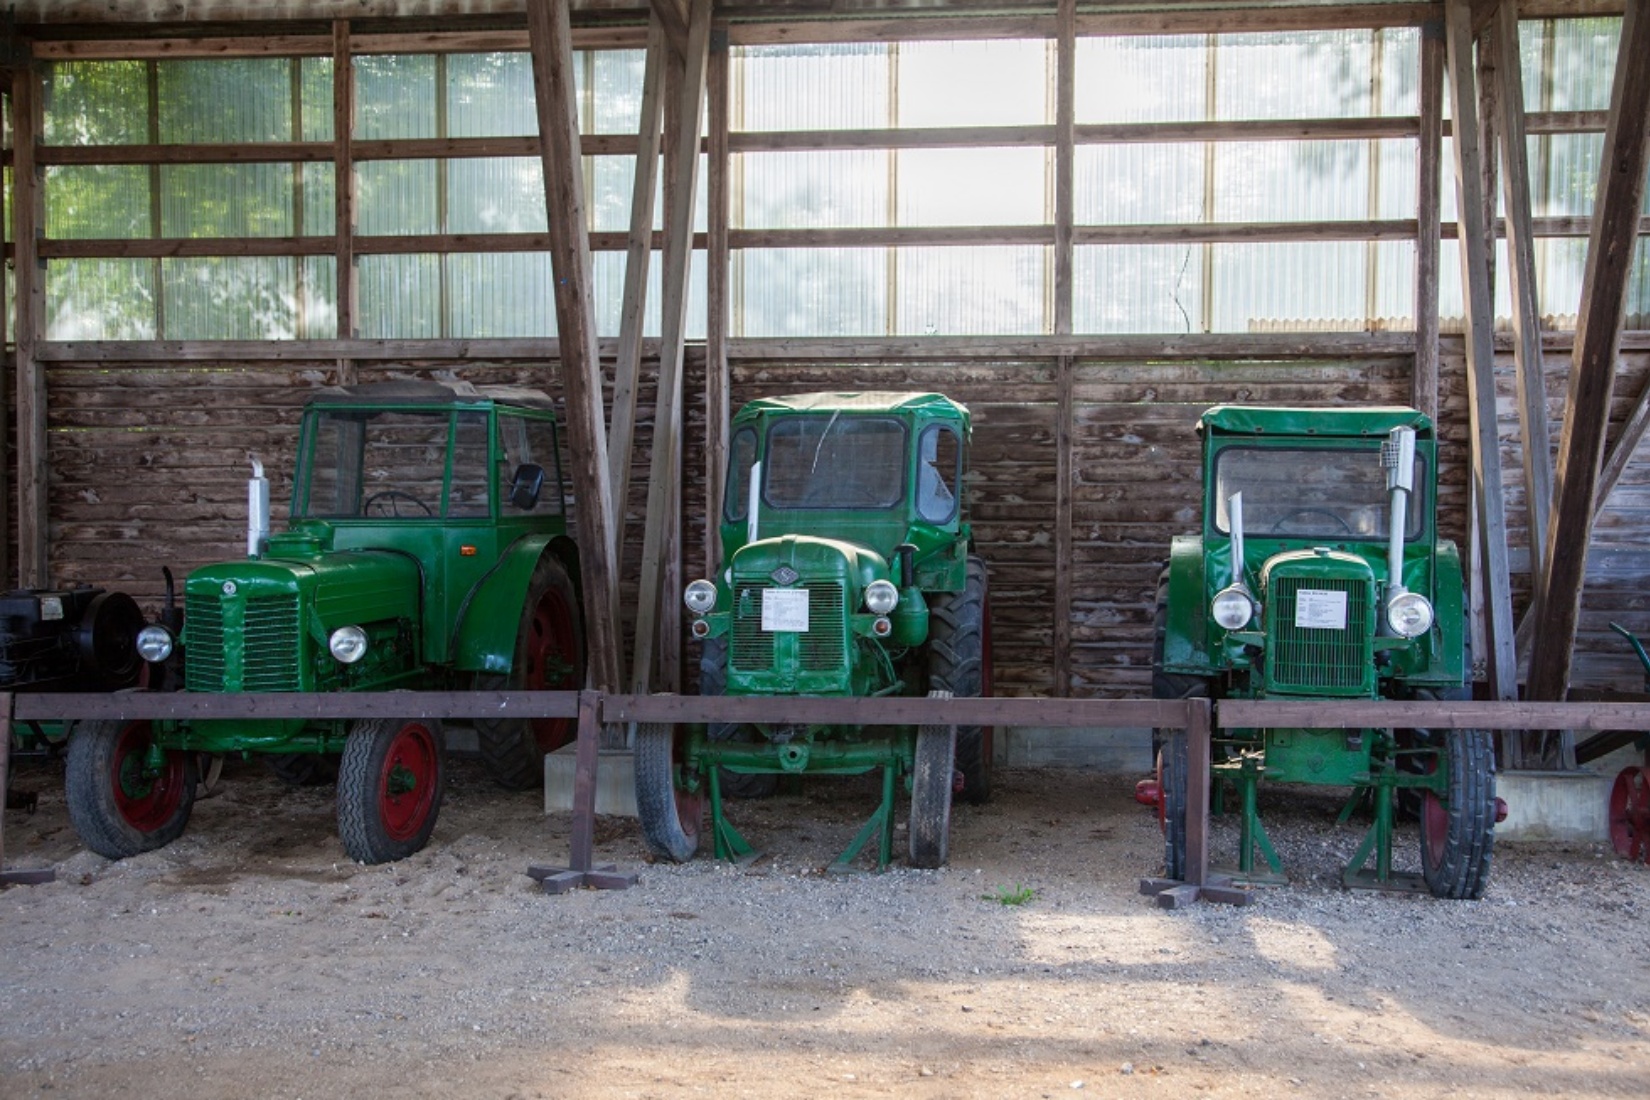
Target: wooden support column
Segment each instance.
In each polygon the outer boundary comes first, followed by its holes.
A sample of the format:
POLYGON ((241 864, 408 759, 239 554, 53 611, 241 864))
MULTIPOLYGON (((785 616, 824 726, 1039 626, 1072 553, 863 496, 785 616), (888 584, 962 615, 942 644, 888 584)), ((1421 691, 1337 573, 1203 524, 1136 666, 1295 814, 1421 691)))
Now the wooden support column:
POLYGON ((1510 287, 1512 292, 1515 355, 1527 521, 1529 527, 1533 606, 1539 609, 1544 582, 1546 533, 1552 492, 1551 444, 1546 402, 1535 267, 1530 188, 1516 0, 1501 0, 1492 30, 1498 42, 1497 95, 1510 287))
MULTIPOLYGON (((358 334, 358 278, 354 251, 357 226, 356 207, 357 191, 353 167, 353 125, 355 85, 350 48, 350 23, 345 19, 333 23, 333 85, 335 221, 335 263, 337 339, 354 339, 358 334)), ((340 383, 352 382, 345 362, 339 361, 340 383)))
POLYGON ((1073 330, 1074 206, 1075 88, 1075 34, 1076 0, 1059 0, 1057 19, 1056 71, 1056 138, 1054 152, 1054 333, 1068 336, 1073 330))
POLYGON ((1436 421, 1438 410, 1439 352, 1439 286, 1441 223, 1442 105, 1445 50, 1444 28, 1442 22, 1428 22, 1421 27, 1418 156, 1416 265, 1416 354, 1411 397, 1412 405, 1436 421))
POLYGON ((1460 231, 1459 237, 1467 332, 1466 344, 1473 482, 1481 566, 1479 570, 1486 629, 1486 672, 1492 699, 1517 699, 1517 682, 1507 558, 1505 514, 1497 424, 1493 353, 1493 303, 1485 244, 1489 217, 1481 187, 1483 180, 1472 48, 1471 9, 1468 0, 1446 0, 1446 51, 1454 120, 1453 142, 1460 231))
POLYGON ((562 378, 574 491, 578 506, 576 527, 585 609, 588 680, 596 690, 615 691, 622 682, 615 547, 610 519, 612 511, 592 287, 591 265, 574 88, 569 0, 528 0, 527 13, 546 198, 562 378))
MULTIPOLYGON (((10 589, 12 574, 12 557, 10 536, 10 501, 11 469, 9 453, 10 438, 13 434, 10 388, 14 380, 15 365, 4 357, 4 346, 10 339, 10 332, 0 331, 0 585, 10 589)), ((8 192, 0 186, 0 226, 8 226, 8 192)), ((6 301, 7 266, 0 260, 0 302, 6 301)), ((11 323, 9 319, 0 329, 9 327, 11 323)))
POLYGON ((1622 27, 1578 316, 1556 475, 1557 493, 1549 525, 1546 597, 1536 631, 1529 683, 1529 697, 1541 701, 1562 701, 1568 689, 1585 575, 1586 554, 1607 425, 1627 287, 1632 268, 1639 217, 1650 159, 1650 64, 1650 17, 1643 0, 1628 0, 1622 27))
POLYGON ((650 23, 659 23, 673 52, 679 57, 683 55, 686 49, 689 36, 689 17, 687 0, 650 0, 650 23))
POLYGON ((1075 412, 1074 387, 1074 359, 1062 355, 1057 361, 1057 400, 1055 412, 1056 480, 1056 510, 1053 642, 1053 696, 1062 698, 1071 695, 1072 661, 1072 577, 1074 551, 1073 480, 1075 475, 1072 461, 1075 412))
POLYGON ((24 587, 46 587, 50 581, 48 560, 46 392, 44 368, 37 358, 37 346, 43 335, 45 266, 38 253, 44 211, 40 172, 35 157, 41 119, 37 73, 31 64, 20 62, 14 72, 12 88, 12 115, 14 159, 16 318, 15 339, 18 562, 18 583, 24 587))
POLYGON ((662 605, 669 556, 679 561, 679 483, 682 411, 682 364, 700 141, 699 126, 705 93, 711 0, 693 0, 688 44, 675 99, 675 113, 667 116, 666 240, 662 276, 661 346, 651 453, 648 504, 638 599, 632 684, 637 693, 649 691, 653 682, 655 645, 665 643, 663 624, 668 620, 662 605))
POLYGON ((725 26, 711 31, 707 86, 709 134, 707 172, 708 222, 707 253, 707 330, 704 392, 705 410, 705 518, 703 576, 712 576, 722 560, 720 529, 728 454, 731 411, 731 382, 727 350, 731 319, 730 296, 730 101, 729 42, 725 26))
POLYGON ((664 30, 656 15, 649 21, 627 253, 609 437, 609 474, 612 499, 614 540, 621 556, 615 560, 615 570, 619 569, 625 544, 625 522, 629 492, 637 395, 649 268, 652 250, 654 205, 661 135, 661 109, 666 46, 664 30))

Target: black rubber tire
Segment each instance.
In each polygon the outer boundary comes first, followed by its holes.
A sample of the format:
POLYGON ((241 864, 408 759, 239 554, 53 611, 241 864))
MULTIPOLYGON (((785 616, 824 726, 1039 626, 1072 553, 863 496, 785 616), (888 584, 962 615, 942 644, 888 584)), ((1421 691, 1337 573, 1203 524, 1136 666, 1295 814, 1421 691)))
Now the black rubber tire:
POLYGON ((949 827, 955 774, 955 741, 949 726, 924 726, 919 728, 915 744, 909 827, 909 862, 915 867, 929 869, 942 867, 948 860, 949 827))
POLYGON ((1447 798, 1441 801, 1429 791, 1424 795, 1420 826, 1423 875, 1433 896, 1460 900, 1481 898, 1488 884, 1493 851, 1495 815, 1493 738, 1487 730, 1467 730, 1449 733, 1442 761, 1447 770, 1447 798))
MULTIPOLYGON (((1170 570, 1166 564, 1159 574, 1154 607, 1152 663, 1152 698, 1159 700, 1177 700, 1208 697, 1210 693, 1207 679, 1192 675, 1163 672, 1166 643, 1170 570)), ((1170 730, 1163 728, 1154 728, 1152 732, 1152 760, 1157 760, 1163 742, 1170 730)))
MULTIPOLYGON (((701 645, 699 691, 700 696, 720 697, 725 694, 727 675, 727 642, 725 637, 706 638, 701 645)), ((744 799, 770 798, 777 790, 780 777, 776 774, 741 774, 718 768, 718 782, 722 796, 744 799)), ((732 723, 709 723, 706 732, 708 740, 724 742, 756 742, 761 736, 748 726, 732 723)))
POLYGON ((658 858, 679 863, 689 861, 698 850, 704 803, 703 795, 690 796, 677 791, 676 768, 681 733, 671 725, 642 723, 638 725, 634 743, 635 795, 639 820, 647 848, 658 858))
MULTIPOLYGON (((930 616, 927 665, 929 691, 947 691, 955 698, 976 698, 989 695, 991 686, 986 679, 986 663, 990 648, 987 636, 988 571, 983 559, 972 555, 967 558, 965 588, 958 593, 939 593, 928 598, 930 616)), ((963 775, 962 799, 974 804, 985 804, 991 796, 993 732, 990 727, 958 726, 955 747, 955 766, 963 775)))
POLYGON ((346 852, 356 863, 375 864, 402 859, 424 848, 433 830, 444 795, 446 781, 444 737, 440 722, 429 719, 372 719, 355 722, 348 735, 339 768, 337 795, 338 831, 346 852))
POLYGON ((167 751, 164 770, 160 776, 146 776, 141 773, 142 762, 153 739, 149 720, 82 721, 74 726, 69 738, 65 778, 65 796, 71 821, 86 847, 108 859, 120 859, 163 847, 177 838, 187 825, 196 796, 197 778, 194 752, 167 751))
POLYGON ((280 753, 276 754, 260 754, 264 767, 288 786, 295 787, 321 786, 334 782, 338 774, 338 762, 335 757, 316 753, 280 753))
MULTIPOLYGON (((585 669, 585 645, 578 593, 559 560, 547 554, 538 561, 530 579, 517 631, 511 671, 507 674, 481 673, 473 679, 476 690, 578 690, 583 684, 585 669)), ((576 739, 575 718, 479 718, 474 720, 479 755, 491 778, 500 786, 514 790, 532 789, 544 783, 544 756, 576 739)))
POLYGON ((1160 817, 1165 843, 1164 877, 1184 882, 1187 868, 1187 843, 1186 812, 1189 804, 1187 777, 1188 760, 1187 735, 1183 730, 1167 731, 1158 758, 1158 773, 1160 788, 1160 817))

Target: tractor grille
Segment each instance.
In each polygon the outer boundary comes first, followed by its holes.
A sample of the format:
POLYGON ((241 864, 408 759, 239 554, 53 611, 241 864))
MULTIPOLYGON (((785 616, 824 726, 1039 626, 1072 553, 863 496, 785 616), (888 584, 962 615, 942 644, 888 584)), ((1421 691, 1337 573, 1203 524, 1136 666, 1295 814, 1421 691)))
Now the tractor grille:
MULTIPOLYGON (((843 587, 835 581, 803 585, 809 595, 809 630, 798 635, 797 661, 799 670, 805 672, 834 672, 846 667, 846 637, 843 587)), ((774 670, 776 654, 775 634, 761 629, 761 591, 772 586, 761 584, 739 584, 736 589, 734 601, 735 613, 731 634, 730 665, 734 670, 757 673, 774 670)))
POLYGON ((1272 689, 1286 692, 1356 694, 1362 691, 1372 663, 1371 586, 1363 580, 1284 576, 1272 578, 1270 597, 1267 602, 1268 642, 1267 682, 1272 689), (1346 593, 1346 624, 1344 629, 1303 628, 1296 625, 1297 595, 1301 589, 1346 593))
POLYGON ((232 680, 239 679, 238 690, 252 692, 299 691, 300 620, 297 596, 271 596, 246 599, 242 626, 243 640, 240 670, 231 669, 227 662, 227 635, 222 602, 210 597, 191 597, 185 606, 189 643, 186 655, 187 690, 219 693, 231 689, 232 680))

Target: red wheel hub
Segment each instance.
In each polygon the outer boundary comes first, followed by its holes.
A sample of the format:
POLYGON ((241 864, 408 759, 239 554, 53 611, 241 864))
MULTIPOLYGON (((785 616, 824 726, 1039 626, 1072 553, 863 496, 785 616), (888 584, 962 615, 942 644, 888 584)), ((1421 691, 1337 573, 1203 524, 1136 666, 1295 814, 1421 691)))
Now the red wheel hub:
POLYGON ((111 760, 111 783, 116 807, 123 819, 136 830, 146 833, 158 830, 174 817, 183 796, 185 779, 185 761, 180 753, 167 753, 158 772, 150 766, 150 749, 154 739, 148 721, 131 721, 121 729, 111 760))
POLYGON ((430 815, 434 804, 440 752, 429 726, 415 721, 401 726, 386 754, 378 785, 381 820, 389 837, 399 842, 416 836, 430 815))
MULTIPOLYGON (((543 593, 527 625, 526 660, 520 685, 521 690, 577 690, 580 660, 576 612, 568 603, 562 590, 553 587, 543 593)), ((549 752, 572 742, 576 728, 575 720, 569 717, 532 719, 534 739, 539 750, 549 752)))
POLYGON ((1612 844, 1617 854, 1632 861, 1650 863, 1650 767, 1627 767, 1618 774, 1612 788, 1609 803, 1609 831, 1612 844))
POLYGON ((1448 809, 1435 793, 1429 790, 1423 793, 1421 811, 1421 830, 1423 845, 1423 856, 1429 868, 1440 868, 1444 862, 1447 848, 1449 823, 1448 809))

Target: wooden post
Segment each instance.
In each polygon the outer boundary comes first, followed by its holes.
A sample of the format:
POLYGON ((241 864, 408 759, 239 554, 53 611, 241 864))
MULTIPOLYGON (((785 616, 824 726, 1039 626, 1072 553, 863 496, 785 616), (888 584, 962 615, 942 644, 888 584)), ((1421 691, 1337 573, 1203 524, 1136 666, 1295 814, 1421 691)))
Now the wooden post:
MULTIPOLYGON (((337 339, 354 339, 358 334, 358 278, 354 248, 356 231, 356 185, 353 168, 353 122, 355 91, 350 43, 350 23, 345 19, 333 23, 333 84, 335 223, 335 265, 337 339)), ((341 360, 339 364, 340 384, 351 382, 347 365, 341 360)))
POLYGON ((1517 699, 1517 683, 1507 559, 1504 497, 1501 476, 1493 361, 1493 306, 1485 248, 1487 215, 1481 185, 1483 179, 1472 51, 1471 9, 1468 0, 1446 0, 1446 49, 1453 109, 1459 237, 1467 331, 1466 347, 1473 471, 1486 622, 1486 671, 1493 699, 1517 699))
POLYGON ((1054 333, 1068 336, 1073 330, 1074 288, 1074 258, 1073 235, 1074 213, 1075 55, 1076 0, 1059 0, 1057 18, 1056 73, 1056 140, 1054 152, 1054 333))
POLYGON ((1068 697, 1071 693, 1072 663, 1072 575, 1074 553, 1073 518, 1073 480, 1075 475, 1072 461, 1075 412, 1074 387, 1074 360, 1067 355, 1057 359, 1057 401, 1055 410, 1056 480, 1056 512, 1054 593, 1052 693, 1055 697, 1068 697))
POLYGON ((1421 27, 1417 204, 1416 273, 1416 358, 1412 384, 1412 404, 1435 421, 1438 414, 1439 346, 1439 295, 1442 103, 1445 48, 1443 23, 1430 21, 1421 27))
POLYGON ((1626 287, 1631 273, 1647 168, 1650 164, 1650 68, 1642 60, 1650 54, 1650 22, 1641 0, 1628 0, 1622 27, 1584 277, 1556 475, 1558 490, 1549 525, 1546 597, 1535 638, 1529 686, 1531 700, 1561 701, 1568 690, 1600 464, 1607 429, 1626 287))
POLYGON ((663 268, 661 341, 656 408, 651 450, 648 504, 637 610, 632 685, 637 693, 651 689, 655 635, 665 617, 661 612, 662 589, 668 572, 666 556, 677 541, 671 530, 678 514, 682 400, 682 365, 699 149, 699 124, 704 100, 710 23, 710 0, 693 0, 689 38, 672 131, 667 137, 675 152, 667 167, 666 243, 663 268))
POLYGON ((618 628, 618 585, 613 563, 617 560, 611 522, 612 510, 592 288, 591 267, 574 90, 569 0, 529 0, 527 8, 555 290, 555 300, 574 491, 579 505, 576 524, 585 607, 586 645, 590 684, 599 690, 615 690, 623 680, 618 628))
POLYGON ((40 118, 37 74, 32 64, 22 63, 14 70, 12 99, 14 163, 16 318, 15 339, 18 561, 18 582, 23 587, 46 587, 50 580, 48 559, 46 393, 44 368, 37 359, 37 343, 43 338, 45 266, 38 253, 44 211, 40 172, 35 157, 40 118))
POLYGON ((726 27, 712 29, 707 83, 709 143, 707 170, 708 211, 707 268, 707 314, 705 380, 705 493, 704 576, 711 576, 721 562, 720 522, 728 456, 731 409, 731 382, 727 348, 731 319, 730 290, 730 128, 729 45, 726 27))

